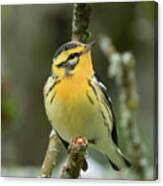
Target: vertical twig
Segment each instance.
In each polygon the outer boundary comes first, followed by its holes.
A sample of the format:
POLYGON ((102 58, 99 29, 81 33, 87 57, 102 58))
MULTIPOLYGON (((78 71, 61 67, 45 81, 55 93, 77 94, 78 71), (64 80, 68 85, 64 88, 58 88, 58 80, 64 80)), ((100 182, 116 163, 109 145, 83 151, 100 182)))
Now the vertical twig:
POLYGON ((58 137, 55 133, 53 129, 49 137, 49 142, 45 157, 42 165, 40 173, 40 177, 44 178, 48 178, 52 176, 52 172, 55 165, 56 165, 57 157, 59 149, 59 145, 60 141, 58 137))
POLYGON ((82 3, 78 3, 80 4, 74 4, 73 7, 73 12, 72 29, 72 40, 77 40, 85 43, 88 39, 90 35, 89 31, 88 33, 88 28, 90 20, 91 11, 92 9, 90 4, 82 3))
POLYGON ((108 70, 108 73, 110 77, 114 77, 119 91, 120 103, 120 111, 121 119, 120 123, 123 130, 124 136, 126 139, 126 148, 131 159, 133 167, 133 170, 137 173, 138 177, 144 179, 146 176, 146 169, 148 164, 147 160, 145 156, 145 151, 136 127, 136 114, 138 103, 138 95, 136 86, 135 65, 135 60, 133 56, 130 52, 126 52, 122 54, 118 53, 112 43, 110 39, 106 36, 101 36, 100 43, 101 48, 104 53, 108 59, 109 63, 110 62, 108 70))

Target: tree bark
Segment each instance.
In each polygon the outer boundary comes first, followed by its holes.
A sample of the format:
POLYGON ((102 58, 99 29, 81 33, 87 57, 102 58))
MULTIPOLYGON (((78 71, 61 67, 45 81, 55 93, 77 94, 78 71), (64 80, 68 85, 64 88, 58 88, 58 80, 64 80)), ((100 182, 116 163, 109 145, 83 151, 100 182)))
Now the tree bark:
POLYGON ((88 27, 89 25, 91 12, 92 8, 90 4, 84 3, 80 3, 78 4, 74 4, 73 7, 73 12, 72 29, 72 40, 75 40, 80 41, 84 43, 89 39, 90 33, 88 31, 88 27))
POLYGON ((50 134, 48 147, 46 153, 41 169, 40 173, 40 177, 45 178, 50 178, 52 176, 52 172, 55 165, 56 165, 57 157, 58 154, 60 141, 58 137, 53 130, 52 130, 51 134, 50 134))

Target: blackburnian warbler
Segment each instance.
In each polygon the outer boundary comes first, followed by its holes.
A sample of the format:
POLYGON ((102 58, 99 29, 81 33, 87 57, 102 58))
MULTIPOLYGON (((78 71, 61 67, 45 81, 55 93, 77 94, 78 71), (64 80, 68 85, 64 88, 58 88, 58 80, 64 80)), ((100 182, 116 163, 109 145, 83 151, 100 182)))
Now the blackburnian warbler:
POLYGON ((114 169, 118 170, 131 164, 129 162, 122 153, 117 144, 117 133, 115 117, 112 108, 112 104, 105 87, 96 77, 93 68, 91 54, 91 48, 94 44, 94 41, 88 44, 84 44, 76 41, 72 41, 65 44, 58 49, 53 59, 52 70, 52 75, 48 79, 44 87, 44 99, 46 111, 48 118, 51 123, 53 128, 62 140, 67 143, 72 139, 78 136, 83 136, 87 138, 90 146, 101 152, 107 156, 110 162, 114 169))

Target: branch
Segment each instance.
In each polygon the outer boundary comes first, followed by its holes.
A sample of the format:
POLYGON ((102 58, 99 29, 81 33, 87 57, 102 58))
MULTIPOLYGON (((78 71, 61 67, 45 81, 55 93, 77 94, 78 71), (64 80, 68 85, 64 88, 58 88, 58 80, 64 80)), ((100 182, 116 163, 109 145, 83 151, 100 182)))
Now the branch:
POLYGON ((85 43, 88 39, 89 38, 90 34, 88 31, 88 26, 90 21, 90 17, 91 11, 92 9, 90 4, 84 3, 80 3, 78 4, 74 4, 73 7, 73 13, 72 30, 72 40, 77 40, 85 43))
POLYGON ((60 141, 58 137, 55 133, 54 130, 52 130, 49 138, 49 142, 45 157, 42 165, 40 173, 40 177, 44 178, 48 178, 52 176, 52 172, 54 167, 56 164, 57 157, 59 149, 59 145, 60 141))
POLYGON ((148 163, 145 155, 145 151, 136 127, 136 113, 138 106, 138 96, 136 84, 135 65, 135 60, 131 52, 126 52, 122 54, 118 53, 116 49, 113 45, 111 39, 106 36, 102 35, 100 41, 100 45, 102 50, 106 56, 109 62, 110 62, 108 70, 108 73, 110 77, 114 77, 119 91, 120 103, 121 125, 121 127, 123 130, 124 135, 126 143, 126 148, 131 158, 132 164, 134 170, 140 178, 145 178, 146 176, 145 174, 148 163))
POLYGON ((66 164, 63 168, 61 175, 61 178, 78 178, 80 175, 80 171, 82 168, 84 164, 85 158, 85 154, 87 149, 88 143, 87 139, 84 137, 79 136, 81 137, 75 137, 77 138, 73 139, 69 146, 69 153, 68 158, 66 164))

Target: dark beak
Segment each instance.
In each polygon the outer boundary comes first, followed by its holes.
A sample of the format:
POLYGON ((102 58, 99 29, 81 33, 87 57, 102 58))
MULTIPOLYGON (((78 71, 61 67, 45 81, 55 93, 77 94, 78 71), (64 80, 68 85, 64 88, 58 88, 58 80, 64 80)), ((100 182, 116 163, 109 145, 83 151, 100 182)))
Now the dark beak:
POLYGON ((87 53, 90 49, 91 51, 91 49, 96 43, 95 39, 94 41, 91 42, 87 44, 86 45, 84 53, 87 53))

